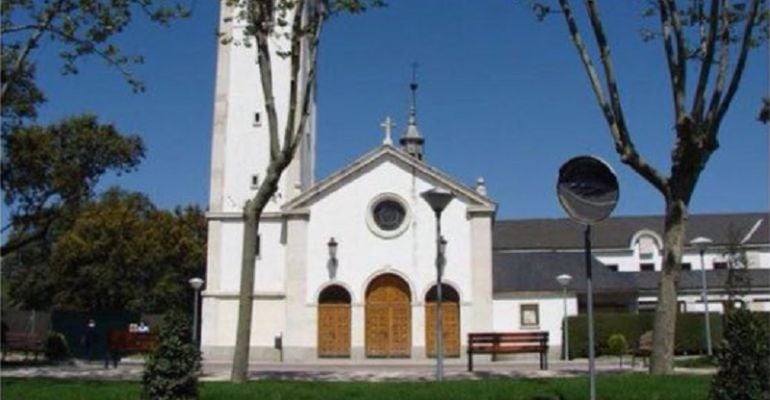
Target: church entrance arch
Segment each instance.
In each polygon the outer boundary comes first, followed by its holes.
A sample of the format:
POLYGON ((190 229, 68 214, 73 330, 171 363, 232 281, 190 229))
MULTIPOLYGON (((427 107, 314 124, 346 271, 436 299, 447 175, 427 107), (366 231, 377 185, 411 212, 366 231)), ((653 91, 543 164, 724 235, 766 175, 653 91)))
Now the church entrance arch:
MULTIPOLYGON (((444 353, 444 357, 460 357, 460 313, 459 296, 456 290, 448 285, 442 283, 442 330, 444 353)), ((429 357, 435 357, 437 353, 436 350, 436 324, 437 298, 437 286, 435 285, 426 293, 425 300, 425 316, 426 352, 429 357)))
POLYGON ((318 322, 317 349, 319 357, 349 357, 351 345, 351 298, 350 294, 346 289, 339 285, 332 285, 327 287, 319 294, 318 305, 318 322))
POLYGON ((372 280, 366 291, 365 318, 365 351, 367 357, 410 357, 411 351, 411 298, 408 284, 401 278, 394 274, 387 273, 379 276, 372 280))

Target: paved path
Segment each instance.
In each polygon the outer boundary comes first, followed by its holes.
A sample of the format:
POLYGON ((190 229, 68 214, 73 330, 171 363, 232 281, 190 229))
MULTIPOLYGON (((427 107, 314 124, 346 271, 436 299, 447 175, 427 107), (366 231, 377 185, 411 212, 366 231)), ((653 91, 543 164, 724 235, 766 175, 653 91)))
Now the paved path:
MULTIPOLYGON (((356 363, 344 360, 332 360, 327 362, 305 363, 255 363, 250 365, 249 377, 253 380, 269 379, 331 381, 392 381, 396 380, 421 381, 434 380, 434 365, 430 362, 410 362, 385 360, 371 363, 356 363)), ((551 362, 547 371, 540 371, 536 362, 509 361, 489 362, 477 362, 473 373, 467 372, 465 363, 454 360, 445 365, 445 378, 450 379, 480 379, 498 377, 542 378, 580 376, 587 374, 587 360, 551 362)), ((4 366, 0 372, 1 377, 25 377, 79 379, 140 380, 144 365, 142 360, 130 359, 124 361, 116 368, 105 369, 102 363, 97 362, 89 363, 77 360, 68 364, 52 366, 4 366)), ((225 363, 204 363, 202 379, 208 381, 223 381, 229 379, 230 365, 225 363)), ((629 365, 619 369, 615 360, 600 360, 597 364, 597 370, 602 374, 637 371, 642 372, 647 370, 638 365, 634 370, 629 365)), ((694 373, 689 370, 683 373, 694 373)))

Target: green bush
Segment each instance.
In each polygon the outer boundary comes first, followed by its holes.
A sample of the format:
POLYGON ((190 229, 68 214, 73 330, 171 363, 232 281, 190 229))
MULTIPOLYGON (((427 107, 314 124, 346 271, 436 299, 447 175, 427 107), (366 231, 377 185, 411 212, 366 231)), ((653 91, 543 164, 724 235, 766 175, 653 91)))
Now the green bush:
POLYGON ((51 330, 46 337, 44 352, 47 359, 54 362, 66 360, 70 358, 70 349, 66 337, 62 334, 51 330))
POLYGON ((726 329, 717 354, 719 369, 712 381, 710 393, 710 400, 770 400, 770 348, 766 318, 762 320, 753 316, 750 312, 743 310, 736 310, 726 315, 726 329))
POLYGON ((622 334, 614 334, 609 337, 607 345, 610 353, 614 355, 619 357, 619 363, 622 368, 623 362, 623 357, 628 351, 628 343, 625 336, 622 334))
POLYGON ((190 322, 186 315, 176 311, 171 311, 166 316, 159 332, 159 341, 158 346, 148 359, 142 379, 143 385, 142 398, 146 400, 189 400, 198 398, 198 375, 200 371, 200 353, 196 345, 191 342, 191 335, 190 322))

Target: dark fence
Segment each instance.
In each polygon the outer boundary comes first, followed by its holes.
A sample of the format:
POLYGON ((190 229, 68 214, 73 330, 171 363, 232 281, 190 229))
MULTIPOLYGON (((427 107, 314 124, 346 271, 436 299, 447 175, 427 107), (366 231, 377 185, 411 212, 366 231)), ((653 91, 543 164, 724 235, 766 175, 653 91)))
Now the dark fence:
POLYGON ((122 311, 90 313, 55 311, 51 315, 52 329, 63 334, 66 338, 70 347, 71 354, 76 358, 100 360, 104 359, 106 352, 107 330, 127 329, 129 324, 139 322, 140 314, 122 311), (92 319, 96 322, 93 334, 88 335, 88 322, 92 319))

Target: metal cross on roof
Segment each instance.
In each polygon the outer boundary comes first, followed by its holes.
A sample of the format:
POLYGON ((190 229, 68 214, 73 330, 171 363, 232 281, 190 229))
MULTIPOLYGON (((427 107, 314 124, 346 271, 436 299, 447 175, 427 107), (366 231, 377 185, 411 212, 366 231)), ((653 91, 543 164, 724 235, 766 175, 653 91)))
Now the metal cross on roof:
POLYGON ((391 145, 393 144, 391 136, 392 130, 396 125, 388 115, 380 125, 383 129, 385 133, 385 137, 383 141, 383 145, 391 145))

